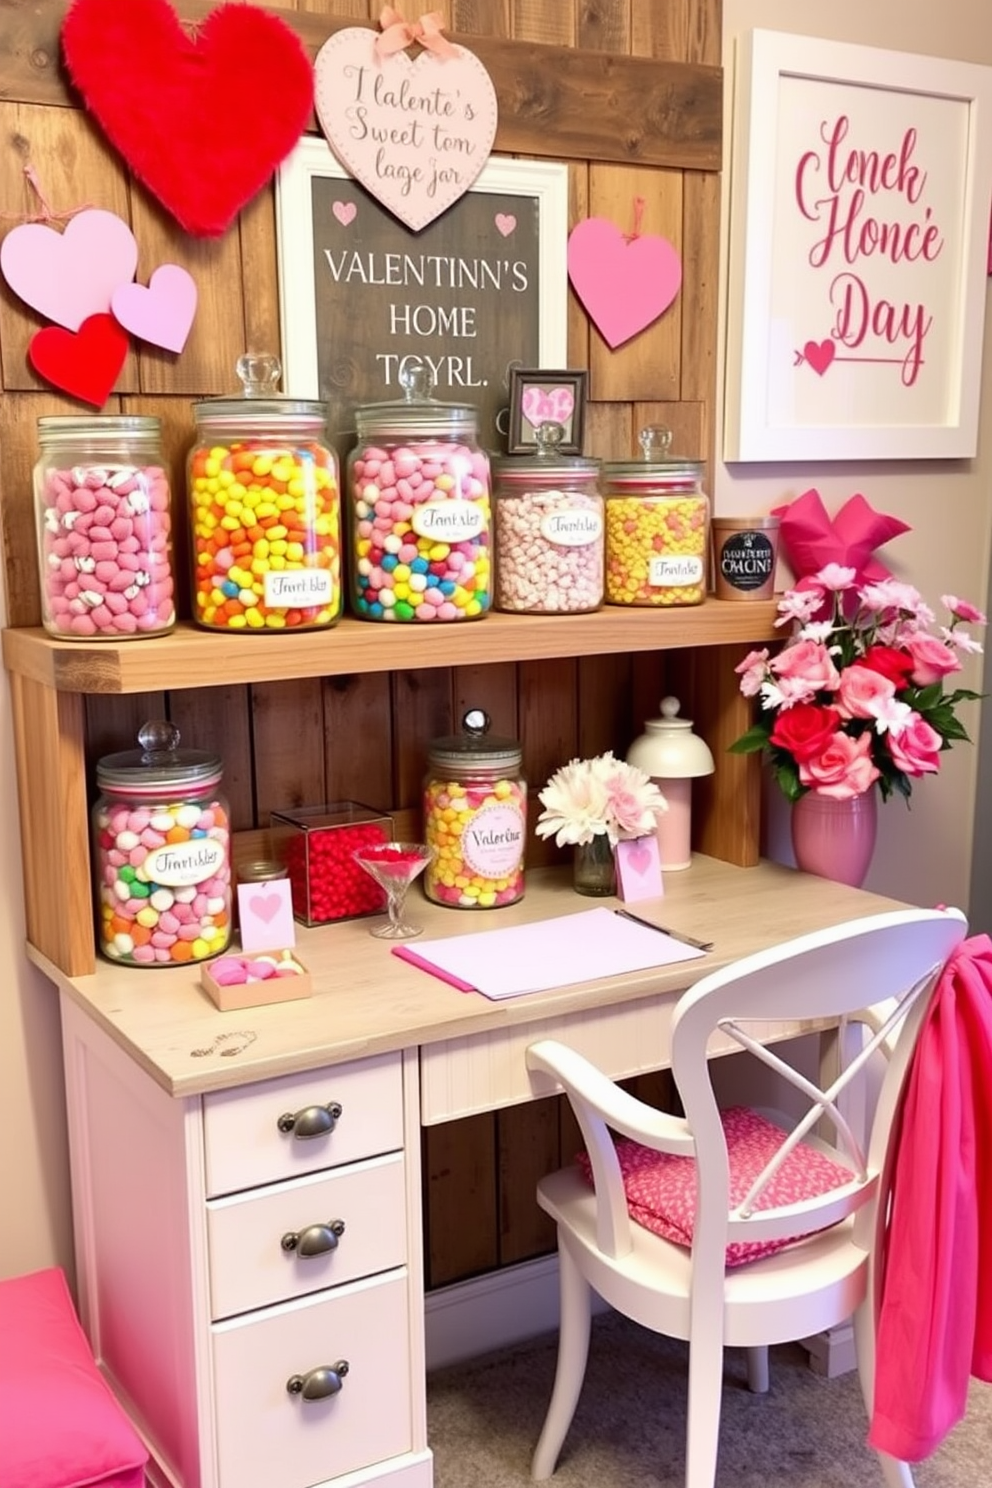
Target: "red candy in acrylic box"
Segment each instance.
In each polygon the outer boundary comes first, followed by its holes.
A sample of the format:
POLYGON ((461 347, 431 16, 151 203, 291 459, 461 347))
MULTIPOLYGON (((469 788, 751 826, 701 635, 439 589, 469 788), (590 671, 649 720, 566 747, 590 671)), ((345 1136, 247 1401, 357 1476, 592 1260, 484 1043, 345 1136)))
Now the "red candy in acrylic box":
POLYGON ((271 813, 270 834, 273 852, 286 866, 291 888, 293 912, 297 920, 309 926, 380 913, 385 909, 385 894, 353 858, 355 850, 394 839, 392 817, 355 801, 341 801, 271 813))

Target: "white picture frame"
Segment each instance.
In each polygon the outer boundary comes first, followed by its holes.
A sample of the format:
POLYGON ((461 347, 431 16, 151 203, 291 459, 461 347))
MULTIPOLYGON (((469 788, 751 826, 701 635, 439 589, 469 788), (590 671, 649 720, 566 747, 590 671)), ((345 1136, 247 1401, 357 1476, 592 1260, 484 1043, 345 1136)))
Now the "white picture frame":
MULTIPOLYGON (((325 398, 327 390, 320 387, 316 330, 317 316, 314 256, 313 177, 318 177, 356 184, 322 137, 305 137, 280 167, 276 177, 276 216, 283 385, 289 395, 305 398, 325 398)), ((490 157, 468 191, 500 197, 527 197, 536 204, 539 226, 538 271, 539 281, 536 366, 567 366, 567 300, 568 166, 558 162, 490 157)), ((414 249, 419 236, 394 218, 396 233, 414 249)), ((500 369, 502 404, 507 402, 508 370, 500 369)), ((385 398, 402 396, 402 389, 396 388, 380 393, 385 398)), ((434 394, 443 399, 451 395, 442 388, 434 394)), ((336 349, 346 358, 349 348, 343 346, 336 349)), ((458 210, 458 202, 447 213, 458 210)))
POLYGON ((732 164, 723 456, 727 462, 795 462, 972 457, 976 453, 992 182, 992 69, 962 62, 754 29, 738 45, 732 164))

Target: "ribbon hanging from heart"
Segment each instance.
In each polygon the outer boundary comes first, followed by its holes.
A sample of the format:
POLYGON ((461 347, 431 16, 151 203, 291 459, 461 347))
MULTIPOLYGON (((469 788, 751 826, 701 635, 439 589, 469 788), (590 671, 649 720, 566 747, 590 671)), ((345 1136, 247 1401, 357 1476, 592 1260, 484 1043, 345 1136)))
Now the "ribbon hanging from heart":
POLYGON ((252 4, 227 3, 214 10, 194 29, 186 29, 167 0, 73 0, 62 24, 62 44, 68 70, 89 109, 136 176, 191 235, 207 237, 223 235, 238 213, 264 186, 304 132, 313 102, 313 71, 301 39, 280 18, 252 4))
POLYGON ((611 349, 622 345, 661 316, 675 300, 682 283, 682 263, 676 248, 663 236, 639 232, 645 201, 635 198, 633 231, 625 235, 612 221, 602 217, 589 217, 576 225, 569 236, 567 250, 568 275, 574 291, 611 349))
POLYGON ((432 12, 410 23, 388 5, 380 17, 381 34, 357 26, 337 32, 321 47, 315 62, 316 111, 320 125, 335 156, 352 176, 391 213, 415 232, 430 224, 470 189, 489 157, 497 125, 497 102, 494 86, 482 62, 464 46, 451 44, 441 33, 440 17, 432 12), (414 59, 405 50, 414 43, 423 48, 414 59))

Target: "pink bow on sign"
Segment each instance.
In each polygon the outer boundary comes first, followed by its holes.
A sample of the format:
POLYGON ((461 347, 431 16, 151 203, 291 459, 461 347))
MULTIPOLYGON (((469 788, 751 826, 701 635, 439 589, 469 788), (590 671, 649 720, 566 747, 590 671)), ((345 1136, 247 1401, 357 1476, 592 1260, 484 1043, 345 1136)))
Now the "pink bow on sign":
POLYGON ((810 577, 831 563, 855 569, 857 587, 891 577, 891 572, 874 556, 874 549, 910 529, 908 524, 893 516, 876 512, 859 492, 847 500, 833 518, 829 516, 817 491, 811 488, 790 504, 772 509, 772 514, 781 517, 780 538, 787 559, 794 572, 797 589, 809 588, 810 577))
POLYGON ((388 5, 383 7, 379 21, 382 33, 375 41, 375 53, 381 57, 387 57, 416 43, 442 60, 458 57, 458 50, 443 34, 441 23, 443 18, 439 12, 426 13, 417 21, 407 22, 399 11, 388 5))

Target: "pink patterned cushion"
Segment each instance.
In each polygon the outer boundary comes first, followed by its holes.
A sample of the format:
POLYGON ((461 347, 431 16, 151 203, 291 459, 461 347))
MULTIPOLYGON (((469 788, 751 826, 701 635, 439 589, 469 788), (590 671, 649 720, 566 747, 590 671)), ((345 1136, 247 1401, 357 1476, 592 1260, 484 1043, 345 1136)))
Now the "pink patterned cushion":
POLYGON ((62 1270, 51 1268, 0 1282, 0 1485, 8 1488, 142 1488, 148 1454, 98 1370, 74 1309, 62 1270))
MULTIPOLYGON (((656 1152, 631 1139, 619 1138, 616 1145, 630 1218, 667 1240, 686 1247, 692 1245, 697 1192, 695 1159, 656 1152)), ((752 1183, 783 1142, 784 1131, 753 1110, 735 1106, 722 1112, 730 1169, 730 1197, 732 1206, 742 1202, 752 1183)), ((755 1200, 755 1211, 793 1203, 816 1196, 851 1181, 851 1171, 810 1145, 799 1143, 755 1200)), ((726 1263, 728 1267, 765 1257, 805 1237, 798 1235, 777 1240, 733 1242, 727 1246, 726 1263)), ((587 1153, 581 1152, 576 1161, 591 1184, 593 1175, 587 1153)))

